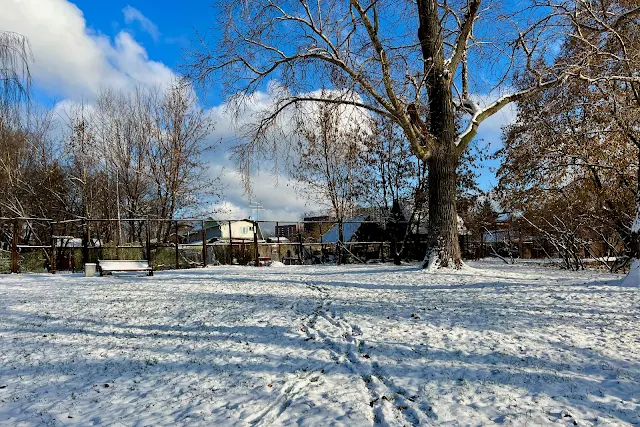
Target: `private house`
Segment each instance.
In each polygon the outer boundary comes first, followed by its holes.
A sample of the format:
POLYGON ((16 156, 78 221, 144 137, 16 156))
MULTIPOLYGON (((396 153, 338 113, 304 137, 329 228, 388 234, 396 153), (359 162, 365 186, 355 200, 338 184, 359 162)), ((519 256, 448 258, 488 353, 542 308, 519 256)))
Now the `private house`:
MULTIPOLYGON (((210 219, 204 222, 204 232, 208 243, 223 241, 227 242, 231 239, 233 241, 254 241, 254 222, 248 219, 233 221, 219 221, 210 219)), ((192 227, 188 230, 180 233, 181 241, 186 244, 202 244, 203 231, 201 222, 192 227)), ((264 241, 263 233, 258 223, 257 226, 257 237, 258 241, 264 241)))

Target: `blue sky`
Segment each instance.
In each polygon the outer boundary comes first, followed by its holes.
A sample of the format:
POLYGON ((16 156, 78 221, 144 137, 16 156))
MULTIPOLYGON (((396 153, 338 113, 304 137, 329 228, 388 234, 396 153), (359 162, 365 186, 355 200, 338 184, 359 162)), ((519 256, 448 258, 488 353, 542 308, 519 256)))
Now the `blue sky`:
MULTIPOLYGON (((2 0, 4 6, 0 19, 0 29, 18 32, 30 39, 35 60, 32 69, 36 91, 35 99, 45 104, 83 100, 89 102, 101 87, 110 86, 120 89, 130 88, 139 82, 161 84, 170 80, 177 74, 183 52, 194 39, 196 29, 206 32, 215 17, 210 0, 191 0, 187 2, 139 0, 113 0, 107 1, 85 0, 2 0)), ((300 199, 293 190, 291 181, 284 177, 274 178, 265 173, 255 179, 260 198, 267 211, 260 216, 276 219, 298 219, 302 212, 317 209, 300 199)), ((208 157, 213 175, 221 174, 225 187, 225 206, 232 216, 244 216, 250 214, 247 198, 226 152, 218 152, 208 157)), ((209 109, 217 124, 209 142, 228 141, 235 137, 229 118, 224 115, 224 100, 220 96, 220 88, 211 87, 203 101, 205 108, 209 109)), ((496 145, 500 140, 500 127, 514 116, 510 108, 488 120, 481 126, 479 137, 496 145)), ((496 164, 488 164, 481 172, 480 184, 485 190, 495 184, 495 178, 488 168, 496 164)))
POLYGON ((212 13, 210 0, 190 0, 186 2, 180 2, 161 0, 122 1, 114 0, 106 1, 84 0, 71 1, 83 12, 88 27, 113 37, 119 32, 123 30, 130 32, 139 43, 143 45, 152 59, 162 62, 170 67, 176 67, 180 64, 181 49, 188 47, 190 41, 194 35, 194 28, 201 30, 206 28, 211 20, 212 13), (129 7, 135 8, 155 26, 159 34, 154 38, 138 20, 127 23, 123 11, 129 7))

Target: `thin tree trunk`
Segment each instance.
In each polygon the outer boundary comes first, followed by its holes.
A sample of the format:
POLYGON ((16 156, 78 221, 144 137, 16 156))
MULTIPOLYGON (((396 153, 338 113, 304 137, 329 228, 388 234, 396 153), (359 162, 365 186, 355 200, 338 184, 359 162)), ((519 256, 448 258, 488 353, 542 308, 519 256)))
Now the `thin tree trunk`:
POLYGON ((423 264, 423 268, 451 267, 456 268, 460 267, 462 263, 458 239, 456 203, 457 183, 456 169, 458 162, 457 155, 436 155, 428 160, 429 176, 428 186, 429 190, 429 202, 428 250, 423 264))
POLYGON ((341 246, 344 242, 344 225, 343 218, 341 217, 339 218, 338 219, 338 242, 336 245, 336 264, 338 265, 342 264, 342 260, 343 252, 341 246))

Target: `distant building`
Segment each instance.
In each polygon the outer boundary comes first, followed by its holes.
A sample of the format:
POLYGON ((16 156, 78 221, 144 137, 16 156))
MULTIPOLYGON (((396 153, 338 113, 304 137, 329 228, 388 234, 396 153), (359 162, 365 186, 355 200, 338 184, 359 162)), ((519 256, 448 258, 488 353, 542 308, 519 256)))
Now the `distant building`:
POLYGON ((297 237, 299 230, 298 224, 289 224, 285 225, 277 225, 275 228, 275 237, 281 237, 285 238, 289 240, 293 240, 297 237))
MULTIPOLYGON (((205 233, 207 242, 225 241, 229 242, 231 233, 231 240, 236 241, 252 241, 254 238, 254 224, 258 225, 257 226, 256 232, 258 241, 264 241, 263 234, 259 225, 250 220, 228 221, 218 221, 210 219, 205 222, 205 233)), ((202 244, 203 231, 201 224, 197 224, 187 231, 183 231, 179 233, 181 242, 189 244, 202 244)))

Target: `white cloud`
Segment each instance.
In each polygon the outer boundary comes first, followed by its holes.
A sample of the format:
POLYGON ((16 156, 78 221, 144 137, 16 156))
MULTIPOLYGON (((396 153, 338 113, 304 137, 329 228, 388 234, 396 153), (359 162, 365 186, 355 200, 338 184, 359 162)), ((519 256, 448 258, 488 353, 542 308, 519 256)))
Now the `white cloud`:
POLYGON ((139 83, 163 84, 172 80, 176 75, 170 68, 161 63, 150 60, 146 51, 131 35, 123 31, 117 34, 114 39, 88 28, 82 12, 78 7, 66 0, 3 0, 3 7, 0 16, 0 28, 22 34, 29 39, 35 61, 32 65, 32 75, 37 86, 45 89, 52 95, 59 97, 80 98, 90 99, 101 87, 127 88, 139 83))
POLYGON ((123 10, 124 17, 127 24, 130 24, 134 22, 138 22, 144 31, 148 33, 153 39, 157 41, 160 37, 160 33, 158 27, 150 20, 137 9, 129 5, 127 5, 123 10))
MULTIPOLYGON (((170 68, 161 63, 150 60, 145 49, 127 32, 120 32, 112 39, 87 27, 82 11, 68 0, 0 0, 9 3, 0 14, 0 28, 22 34, 30 40, 35 60, 32 66, 32 73, 36 86, 47 89, 51 95, 64 98, 55 108, 64 128, 65 119, 81 100, 85 101, 85 108, 91 109, 92 98, 102 87, 111 86, 117 89, 128 89, 138 83, 161 84, 171 81, 176 75, 170 68)), ((237 130, 231 117, 225 113, 225 104, 213 108, 209 111, 216 123, 215 129, 208 138, 209 143, 224 142, 215 152, 203 159, 210 164, 212 177, 220 176, 224 186, 223 203, 207 207, 205 211, 218 210, 221 217, 234 218, 252 216, 251 211, 248 207, 249 198, 244 189, 226 150, 236 141, 237 130)), ((275 176, 266 171, 253 174, 254 192, 266 209, 259 216, 264 219, 297 220, 303 212, 318 208, 309 205, 295 192, 292 181, 283 175, 275 176)), ((253 101, 238 119, 238 123, 247 123, 259 112, 271 104, 273 95, 265 92, 256 94, 253 101)))
MULTIPOLYGON (((271 220, 299 220, 302 213, 320 209, 317 205, 307 202, 300 194, 296 182, 283 175, 276 175, 265 172, 258 172, 252 175, 253 184, 251 201, 260 202, 264 208, 259 214, 260 219, 271 220)), ((256 216, 249 207, 249 197, 238 184, 239 180, 236 172, 229 169, 222 176, 222 182, 227 185, 224 191, 225 201, 234 205, 246 216, 256 216)))

